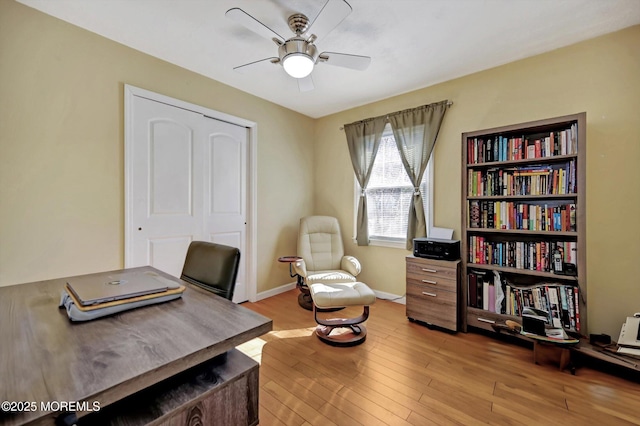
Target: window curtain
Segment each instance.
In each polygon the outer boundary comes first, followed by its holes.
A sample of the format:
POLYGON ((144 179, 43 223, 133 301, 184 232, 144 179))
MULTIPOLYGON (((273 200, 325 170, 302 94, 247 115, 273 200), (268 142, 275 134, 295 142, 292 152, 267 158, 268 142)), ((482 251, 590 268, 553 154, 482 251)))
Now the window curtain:
POLYGON ((365 246, 369 245, 366 191, 372 168, 380 143, 383 131, 387 122, 386 117, 378 117, 345 125, 344 127, 351 159, 356 178, 361 188, 361 192, 358 203, 356 238, 358 246, 365 246))
POLYGON ((391 114, 388 117, 404 167, 414 187, 414 193, 410 204, 407 231, 406 248, 412 251, 413 239, 419 237, 425 237, 427 233, 426 219, 419 186, 431 155, 442 122, 449 102, 445 100, 440 102, 391 114))

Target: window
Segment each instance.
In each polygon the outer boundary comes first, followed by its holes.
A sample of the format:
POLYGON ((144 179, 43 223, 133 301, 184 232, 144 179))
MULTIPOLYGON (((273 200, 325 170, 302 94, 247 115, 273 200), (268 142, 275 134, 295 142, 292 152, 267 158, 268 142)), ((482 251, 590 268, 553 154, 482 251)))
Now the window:
MULTIPOLYGON (((405 247, 409 207, 414 190, 413 186, 403 166, 390 125, 387 124, 380 144, 366 192, 368 209, 368 215, 369 235, 372 245, 381 245, 405 247)), ((427 224, 430 224, 431 204, 430 199, 432 184, 431 159, 420 186, 427 224)), ((357 198, 360 194, 360 188, 356 181, 356 209, 355 216, 357 216, 357 198)))

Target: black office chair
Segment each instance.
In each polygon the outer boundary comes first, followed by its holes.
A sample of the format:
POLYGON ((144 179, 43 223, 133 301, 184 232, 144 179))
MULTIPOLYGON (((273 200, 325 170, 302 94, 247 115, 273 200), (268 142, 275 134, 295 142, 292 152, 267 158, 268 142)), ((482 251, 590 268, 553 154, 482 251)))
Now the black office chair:
POLYGON ((229 300, 232 300, 240 261, 240 252, 237 248, 224 245, 200 241, 192 241, 188 249, 181 277, 181 279, 205 289, 229 300))

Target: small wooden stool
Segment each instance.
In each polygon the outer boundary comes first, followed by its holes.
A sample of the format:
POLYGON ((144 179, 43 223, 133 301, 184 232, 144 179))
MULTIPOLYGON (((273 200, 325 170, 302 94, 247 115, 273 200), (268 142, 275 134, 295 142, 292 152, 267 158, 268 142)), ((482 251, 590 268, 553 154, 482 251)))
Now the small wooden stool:
POLYGON ((366 329, 363 323, 369 317, 369 305, 375 303, 376 298, 375 294, 366 284, 359 282, 339 283, 334 284, 316 283, 309 286, 310 293, 313 301, 314 317, 317 325, 315 333, 319 339, 328 344, 335 346, 354 346, 363 343, 366 338, 366 329), (332 308, 339 308, 359 305, 364 305, 363 312, 360 316, 353 318, 346 318, 324 319, 318 317, 318 312, 332 308), (331 335, 331 331, 338 328, 348 328, 351 332, 331 335))

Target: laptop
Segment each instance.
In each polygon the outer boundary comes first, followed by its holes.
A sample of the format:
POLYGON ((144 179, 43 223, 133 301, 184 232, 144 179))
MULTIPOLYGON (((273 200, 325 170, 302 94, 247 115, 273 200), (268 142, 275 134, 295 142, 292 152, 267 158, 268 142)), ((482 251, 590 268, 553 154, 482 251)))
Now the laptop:
POLYGON ((68 288, 82 306, 88 306, 120 300, 151 294, 164 292, 169 289, 178 288, 179 284, 151 272, 129 271, 111 274, 107 276, 79 277, 68 280, 67 285, 68 288))

